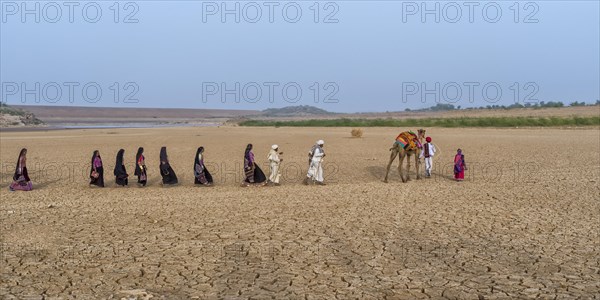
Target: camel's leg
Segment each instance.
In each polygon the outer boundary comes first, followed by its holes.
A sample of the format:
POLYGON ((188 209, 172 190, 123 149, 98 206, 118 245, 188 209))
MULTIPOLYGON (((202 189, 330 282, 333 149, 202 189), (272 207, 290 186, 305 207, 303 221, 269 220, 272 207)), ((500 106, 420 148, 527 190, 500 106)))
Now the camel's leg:
POLYGON ((407 162, 406 179, 408 181, 410 181, 410 176, 409 174, 411 165, 410 161, 411 157, 411 153, 409 153, 411 152, 407 153, 407 162))
POLYGON ((420 180, 421 178, 420 169, 420 165, 419 162, 420 164, 419 154, 418 156, 415 152, 415 158, 416 172, 417 180, 420 180))
POLYGON ((400 176, 402 180, 402 182, 406 182, 407 180, 404 175, 403 168, 403 163, 406 156, 406 152, 404 151, 403 150, 400 154, 399 164, 398 169, 400 176))
POLYGON ((390 159, 387 166, 386 173, 384 180, 385 183, 389 182, 388 181, 388 176, 390 168, 393 162, 398 154, 397 148, 395 147, 391 149, 390 159))

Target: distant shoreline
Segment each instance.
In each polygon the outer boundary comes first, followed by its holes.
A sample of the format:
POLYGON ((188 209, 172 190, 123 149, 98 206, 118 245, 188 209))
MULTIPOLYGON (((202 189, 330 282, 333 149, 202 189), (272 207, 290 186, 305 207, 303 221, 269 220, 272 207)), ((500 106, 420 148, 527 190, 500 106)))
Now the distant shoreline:
POLYGON ((84 129, 141 129, 162 128, 185 127, 217 127, 222 125, 222 123, 179 123, 163 124, 141 123, 129 123, 125 124, 96 124, 92 125, 88 124, 56 125, 44 126, 30 126, 0 127, 0 132, 19 132, 42 131, 69 130, 84 129))

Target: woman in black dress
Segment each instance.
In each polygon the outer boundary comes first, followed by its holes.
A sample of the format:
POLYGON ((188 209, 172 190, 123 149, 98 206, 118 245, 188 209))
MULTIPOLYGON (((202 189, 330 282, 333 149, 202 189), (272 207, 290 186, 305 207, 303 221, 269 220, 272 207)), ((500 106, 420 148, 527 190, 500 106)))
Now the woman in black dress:
POLYGON ((144 147, 139 147, 136 156, 136 164, 135 168, 134 175, 138 176, 138 184, 142 186, 145 186, 147 182, 147 169, 145 163, 145 158, 143 154, 144 149, 142 148, 144 147))
POLYGON ((19 155, 13 176, 13 181, 9 187, 9 190, 14 191, 28 191, 32 190, 32 184, 31 180, 28 175, 26 164, 26 158, 27 150, 28 149, 24 148, 20 151, 19 155))
POLYGON ((204 158, 203 154, 204 150, 204 147, 198 147, 195 158, 194 166, 195 184, 207 185, 211 185, 213 183, 213 179, 211 175, 204 164, 204 158))
POLYGON ((247 186, 251 184, 260 184, 266 182, 266 177, 263 172, 255 162, 254 155, 252 151, 253 146, 252 144, 248 144, 245 151, 244 158, 244 167, 245 179, 243 183, 242 181, 242 186, 247 186))
POLYGON ((91 179, 89 184, 91 185, 95 185, 99 187, 104 187, 103 168, 102 160, 100 154, 98 150, 95 150, 92 157, 91 162, 90 179, 91 179))
POLYGON ((124 149, 120 149, 117 155, 116 160, 114 171, 114 174, 116 178, 116 183, 121 186, 125 186, 128 185, 128 175, 126 171, 126 169, 123 163, 124 149))
POLYGON ((177 184, 178 182, 177 176, 172 168, 169 163, 167 154, 166 147, 162 147, 160 151, 160 170, 162 178, 163 185, 170 185, 177 184))

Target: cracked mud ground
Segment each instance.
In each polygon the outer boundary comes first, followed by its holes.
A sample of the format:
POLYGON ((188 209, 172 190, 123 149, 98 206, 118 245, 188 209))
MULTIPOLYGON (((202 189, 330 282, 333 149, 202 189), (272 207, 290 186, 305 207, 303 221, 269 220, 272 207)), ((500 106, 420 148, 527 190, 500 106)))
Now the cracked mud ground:
POLYGON ((435 159, 434 178, 401 183, 394 164, 388 185, 381 182, 392 141, 399 129, 366 129, 363 139, 349 139, 349 129, 254 128, 211 128, 76 130, 20 133, 1 132, 2 189, 0 193, 1 271, 0 299, 240 299, 598 299, 600 294, 600 160, 599 129, 428 129, 428 134, 442 151, 435 159), (277 143, 284 152, 283 179, 281 187, 241 188, 241 160, 246 143, 253 142, 257 159, 263 166, 270 144, 277 143), (115 188, 112 173, 116 151, 124 147, 127 167, 131 174, 136 147, 144 145, 149 169, 149 187, 138 188, 133 177, 128 188, 115 188), (325 167, 327 186, 304 186, 300 184, 306 170, 306 152, 318 137, 326 140, 327 161, 325 167), (28 167, 36 190, 28 193, 7 191, 19 148, 28 147, 28 167), (210 188, 193 187, 193 155, 200 144, 206 147, 206 158, 217 185, 210 188), (166 144, 171 162, 182 183, 177 187, 162 188, 159 184, 157 151, 166 144), (88 188, 86 175, 92 150, 99 149, 104 159, 106 189, 88 188), (463 183, 452 182, 452 158, 457 147, 463 148, 469 168, 463 183))

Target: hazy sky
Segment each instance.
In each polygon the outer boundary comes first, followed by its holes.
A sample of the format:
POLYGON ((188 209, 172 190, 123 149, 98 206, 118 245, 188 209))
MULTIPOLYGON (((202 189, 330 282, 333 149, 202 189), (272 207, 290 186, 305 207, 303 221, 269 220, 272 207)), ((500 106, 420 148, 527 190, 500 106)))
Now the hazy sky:
POLYGON ((287 2, 269 1, 143 1, 121 2, 108 1, 82 2, 2 1, 0 28, 1 39, 0 53, 1 98, 9 104, 28 104, 94 106, 255 109, 296 105, 312 105, 336 112, 391 111, 433 106, 438 101, 466 107, 544 101, 579 101, 594 102, 600 98, 600 62, 599 1, 498 1, 494 2, 402 1, 338 1, 326 2, 304 1, 287 2))

